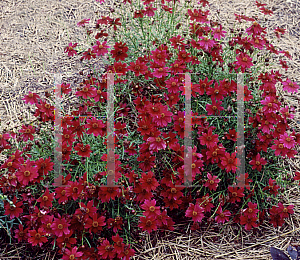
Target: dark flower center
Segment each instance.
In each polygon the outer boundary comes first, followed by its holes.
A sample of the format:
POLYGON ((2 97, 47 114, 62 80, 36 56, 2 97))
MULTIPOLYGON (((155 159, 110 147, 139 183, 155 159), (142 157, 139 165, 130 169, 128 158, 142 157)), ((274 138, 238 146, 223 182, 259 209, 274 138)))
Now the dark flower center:
POLYGON ((288 211, 287 207, 286 209, 285 207, 283 210, 284 213, 287 213, 288 211))
POLYGON ((31 93, 27 96, 30 98, 34 97, 33 96, 33 94, 31 93))
POLYGON ((256 165, 260 165, 260 161, 256 161, 256 165))
POLYGON ((174 88, 176 86, 176 82, 172 82, 171 84, 174 88))
POLYGON ((251 208, 247 211, 250 213, 254 212, 253 211, 253 209, 251 208))
POLYGON ((220 216, 222 218, 224 218, 225 214, 224 216, 224 213, 221 213, 220 216))
POLYGON ((69 134, 65 134, 64 137, 67 139, 69 139, 70 135, 69 137, 69 134))
POLYGON ((214 180, 210 180, 209 183, 212 185, 215 183, 214 180))
POLYGON ((96 221, 95 220, 92 224, 92 226, 96 228, 97 226, 98 228, 98 222, 96 221))
POLYGON ((63 225, 62 224, 58 224, 58 229, 61 229, 59 230, 63 229, 63 225))
POLYGON ((69 256, 69 260, 74 260, 75 258, 75 256, 73 254, 69 256))
POLYGON ((279 144, 278 147, 281 149, 284 147, 283 144, 279 144))
POLYGON ((247 62, 247 58, 245 57, 244 56, 242 60, 245 62, 247 62))
POLYGON ((45 108, 48 109, 50 108, 50 105, 49 104, 45 104, 45 108))
POLYGON ((78 191, 78 187, 75 187, 72 189, 74 193, 77 193, 78 191))
POLYGON ((228 161, 230 164, 233 163, 233 159, 231 157, 228 161))
POLYGON ((218 107, 214 106, 212 108, 214 111, 218 109, 216 108, 218 107))
POLYGON ((176 192, 177 194, 177 189, 175 188, 171 188, 171 193, 175 194, 176 192))
POLYGON ((161 140, 160 136, 159 138, 158 136, 156 139, 156 142, 160 142, 161 140))
POLYGON ((43 198, 43 201, 47 201, 48 199, 48 197, 47 196, 43 196, 42 200, 43 198))
POLYGON ((25 178, 26 177, 30 176, 30 171, 25 171, 24 174, 25 178))
POLYGON ((287 140, 285 141, 290 142, 291 140, 291 138, 289 137, 285 139, 287 140))
POLYGON ((193 169, 197 166, 196 165, 194 162, 191 166, 192 170, 193 169))
POLYGON ((101 90, 97 90, 97 94, 101 94, 103 92, 101 90))
POLYGON ((98 126, 98 124, 97 123, 93 123, 92 127, 95 128, 99 127, 98 126))
POLYGON ((35 233, 35 238, 39 240, 41 236, 38 232, 36 235, 35 233))
POLYGON ((152 225, 152 221, 151 220, 147 220, 146 222, 146 226, 150 227, 152 225))
POLYGON ((7 165, 9 167, 13 166, 12 165, 12 162, 8 162, 7 165))
POLYGON ((28 134, 32 132, 31 131, 30 129, 26 129, 25 132, 26 133, 28 134))
POLYGON ((163 68, 159 68, 158 71, 161 72, 163 71, 163 68))
POLYGON ((101 44, 97 47, 100 49, 104 48, 103 47, 103 45, 101 44))
POLYGON ((237 192, 232 192, 232 196, 235 197, 237 197, 237 192))
POLYGON ((86 87, 84 87, 82 91, 84 92, 88 92, 88 88, 86 87))
POLYGON ((150 206, 149 209, 152 213, 153 212, 155 211, 155 207, 154 206, 150 206))

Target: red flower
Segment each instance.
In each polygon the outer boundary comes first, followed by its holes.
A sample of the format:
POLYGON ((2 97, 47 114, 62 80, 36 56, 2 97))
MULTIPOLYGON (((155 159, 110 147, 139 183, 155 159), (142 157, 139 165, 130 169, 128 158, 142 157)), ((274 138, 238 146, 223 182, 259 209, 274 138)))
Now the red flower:
POLYGON ((227 221, 229 221, 229 216, 230 218, 231 214, 229 210, 222 211, 222 207, 220 205, 216 213, 219 215, 215 217, 215 221, 218 223, 223 223, 223 224, 227 221))
POLYGON ((153 231, 157 230, 157 222, 156 218, 152 216, 147 216, 149 217, 140 217, 140 224, 137 226, 140 227, 143 231, 147 231, 149 234, 153 231))
POLYGON ((222 104, 221 100, 220 102, 216 102, 216 99, 212 99, 212 104, 208 104, 206 105, 207 115, 220 115, 220 111, 222 111, 225 109, 221 106, 222 104))
POLYGON ((240 218, 240 223, 241 225, 245 225, 245 230, 249 231, 250 229, 251 231, 252 227, 257 227, 258 225, 257 220, 257 216, 242 215, 240 218))
POLYGON ((265 159, 261 157, 259 153, 258 153, 255 158, 252 159, 249 163, 250 165, 254 165, 252 167, 253 170, 258 169, 256 170, 261 171, 262 167, 262 165, 263 165, 267 164, 267 161, 265 159))
POLYGON ((70 250, 67 248, 65 248, 65 250, 63 254, 62 260, 68 260, 81 259, 79 258, 84 255, 82 254, 84 253, 76 251, 78 250, 76 246, 74 247, 70 250))
POLYGON ((68 47, 65 48, 64 52, 67 53, 68 51, 68 56, 72 57, 73 56, 77 54, 77 52, 74 48, 79 44, 77 43, 74 44, 74 45, 71 43, 69 43, 68 47))
POLYGON ((38 231, 34 230, 29 230, 30 237, 28 238, 28 242, 32 244, 34 246, 38 244, 41 248, 44 242, 45 243, 48 241, 46 237, 45 236, 46 234, 43 228, 38 228, 38 231))
POLYGON ((269 181, 269 185, 264 188, 263 187, 263 191, 267 191, 266 190, 270 192, 272 194, 276 196, 278 193, 278 189, 281 188, 277 185, 275 180, 272 180, 270 177, 269 181))
POLYGON ((184 37, 183 39, 180 35, 176 35, 178 36, 175 36, 169 39, 169 40, 171 43, 172 47, 174 47, 174 49, 178 49, 177 48, 184 45, 184 41, 183 43, 184 37))
POLYGON ((115 32, 117 30, 117 26, 116 28, 117 24, 119 26, 123 25, 119 22, 120 20, 120 18, 113 19, 109 18, 108 20, 108 24, 109 22, 110 27, 113 26, 115 32))
POLYGON ((169 68, 167 67, 158 67, 160 68, 156 68, 153 73, 153 76, 159 78, 165 77, 168 76, 169 68))
POLYGON ((71 197, 74 201, 78 199, 83 189, 83 186, 81 185, 77 182, 73 182, 69 181, 68 184, 69 185, 65 188, 66 192, 67 193, 65 193, 67 197, 71 197))
POLYGON ((21 100, 24 100, 26 104, 37 104, 39 99, 40 99, 40 96, 38 94, 34 93, 33 93, 29 91, 29 94, 24 96, 25 97, 21 100))
POLYGON ((23 185, 25 186, 29 184, 28 183, 32 181, 36 178, 38 177, 38 169, 35 167, 34 167, 28 163, 30 161, 27 161, 25 166, 23 165, 21 165, 19 170, 16 174, 17 177, 19 182, 23 185))
POLYGON ((100 255, 102 259, 108 259, 106 258, 113 259, 116 255, 116 253, 114 249, 114 246, 110 244, 110 243, 106 238, 101 244, 101 245, 97 247, 98 251, 99 256, 100 255))
POLYGON ((243 211, 244 215, 249 217, 251 218, 256 216, 259 211, 260 210, 256 209, 257 205, 256 203, 252 203, 251 201, 249 202, 248 203, 248 208, 243 211))
POLYGON ((205 11, 205 12, 200 9, 196 10, 195 8, 193 12, 191 9, 188 9, 188 16, 189 14, 191 21, 196 20, 196 22, 205 23, 209 23, 209 21, 207 17, 207 16, 209 12, 210 11, 205 11))
POLYGON ((300 180, 300 172, 296 171, 295 173, 294 180, 300 180))
POLYGON ((85 228, 89 229, 90 233, 92 233, 90 232, 96 233, 100 231, 102 231, 102 227, 106 225, 105 222, 105 217, 103 216, 99 216, 99 218, 97 213, 94 213, 91 218, 86 219, 85 228))
POLYGON ((22 137, 24 142, 27 142, 29 138, 32 141, 34 138, 32 134, 36 133, 35 132, 35 128, 31 125, 28 126, 22 125, 22 129, 19 130, 20 133, 22 133, 22 137))
POLYGON ((142 177, 140 179, 140 183, 146 191, 150 192, 151 190, 155 190, 159 185, 159 184, 156 179, 152 171, 147 172, 149 173, 142 173, 142 177))
POLYGON ((130 49, 126 46, 126 43, 118 42, 116 42, 114 46, 114 48, 115 49, 111 50, 112 57, 115 58, 116 61, 122 60, 126 60, 124 59, 128 57, 127 51, 130 49))
POLYGON ((88 84, 86 85, 80 90, 75 93, 76 96, 81 97, 84 99, 88 99, 90 96, 90 98, 94 97, 96 93, 95 94, 96 88, 90 86, 90 84, 88 84))
POLYGON ((110 48, 110 46, 106 45, 107 41, 105 41, 102 43, 101 43, 98 41, 96 41, 96 45, 93 46, 94 54, 95 52, 97 56, 102 56, 106 54, 107 52, 108 54, 108 48, 110 48))
POLYGON ((186 211, 185 216, 187 217, 191 217, 194 222, 201 222, 204 217, 204 213, 203 215, 204 210, 203 208, 198 205, 200 204, 193 205, 195 204, 190 203, 188 209, 186 211))
POLYGON ((269 210, 270 216, 270 223, 273 224, 274 227, 281 226, 283 225, 284 221, 284 220, 280 215, 278 211, 278 207, 272 206, 273 207, 269 210))
POLYGON ((294 205, 290 205, 285 207, 280 201, 278 204, 278 208, 277 212, 278 212, 281 218, 288 218, 289 216, 289 214, 293 214, 295 212, 293 211, 294 205))
POLYGON ((244 188, 234 187, 231 186, 229 187, 228 188, 229 193, 230 191, 229 198, 228 202, 234 203, 236 202, 240 202, 242 197, 246 196, 243 194, 244 188))
POLYGON ((150 148, 149 146, 150 151, 155 152, 157 152, 162 149, 164 150, 166 147, 166 142, 160 137, 149 137, 146 141, 150 143, 150 148))
POLYGON ((156 205, 156 201, 154 200, 146 200, 145 199, 144 204, 140 205, 142 206, 140 207, 146 211, 143 213, 146 217, 151 216, 155 217, 160 214, 160 207, 156 206, 154 205, 156 205))
POLYGON ((88 145, 81 144, 83 143, 78 143, 74 148, 78 153, 79 156, 88 157, 90 157, 90 153, 92 152, 90 148, 90 145, 86 144, 88 145))
POLYGON ((52 207, 52 202, 54 198, 55 193, 50 194, 49 190, 50 189, 46 188, 46 192, 38 199, 37 198, 37 202, 40 202, 40 206, 43 207, 48 207, 48 208, 52 207))
POLYGON ((24 229, 24 228, 22 224, 19 224, 18 228, 20 229, 17 229, 13 232, 15 232, 15 236, 13 237, 17 238, 19 243, 24 241, 28 241, 29 236, 28 232, 29 228, 24 229))
POLYGON ((227 152, 226 152, 224 157, 221 158, 221 168, 226 170, 227 173, 231 171, 235 173, 237 168, 240 164, 240 159, 238 158, 236 158, 236 152, 235 152, 231 154, 227 152))
POLYGON ((210 127, 207 133, 203 133, 198 139, 200 140, 201 145, 207 145, 208 148, 212 148, 217 145, 218 140, 218 136, 217 134, 213 135, 212 133, 212 129, 210 127))
POLYGON ((279 142, 283 144, 285 148, 289 149, 293 149, 295 147, 296 143, 293 136, 289 136, 286 131, 283 135, 280 135, 279 142))
POLYGON ((121 253, 124 248, 123 238, 120 237, 118 233, 116 236, 112 236, 112 240, 114 241, 114 245, 115 251, 118 255, 121 254, 121 253))
POLYGON ((206 37, 200 37, 200 39, 197 43, 200 47, 206 51, 210 51, 208 50, 214 46, 216 42, 213 40, 209 39, 206 37))
POLYGON ((134 72, 136 77, 138 77, 140 75, 144 75, 146 73, 147 69, 146 63, 139 61, 141 60, 136 60, 135 64, 134 62, 130 62, 130 66, 128 66, 128 69, 134 72))
POLYGON ((20 201, 21 202, 17 202, 16 203, 17 199, 15 196, 13 200, 13 205, 11 205, 7 202, 5 201, 4 205, 5 211, 5 215, 9 215, 10 213, 10 219, 12 219, 16 217, 19 217, 23 212, 22 205, 24 204, 20 201))
POLYGON ((60 214, 58 219, 56 217, 51 226, 52 229, 54 234, 58 237, 62 236, 63 234, 68 235, 70 232, 71 231, 67 228, 71 225, 67 223, 66 219, 60 217, 60 214))
POLYGON ((133 255, 134 257, 135 252, 134 249, 130 249, 130 245, 125 245, 123 251, 117 256, 123 259, 121 260, 130 260, 133 255))
POLYGON ((212 176, 209 172, 207 175, 208 180, 205 182, 204 186, 209 188, 209 190, 214 190, 215 192, 218 186, 219 181, 220 183, 220 179, 218 179, 218 176, 212 176))
POLYGON ((86 133, 89 134, 93 134, 95 136, 99 136, 99 135, 103 138, 106 133, 106 126, 103 122, 102 120, 98 120, 95 118, 91 118, 93 119, 87 119, 87 124, 85 126, 86 129, 88 129, 86 133), (104 130, 105 128, 105 132, 104 130))
POLYGON ((196 202, 199 203, 199 206, 203 207, 205 212, 210 212, 213 207, 214 209, 214 205, 211 203, 212 199, 212 197, 211 199, 207 193, 206 195, 201 198, 196 199, 196 202))
POLYGON ((252 59, 251 57, 244 53, 242 53, 238 56, 237 57, 237 61, 233 63, 237 65, 237 68, 241 67, 241 71, 244 72, 245 72, 246 67, 247 68, 251 68, 249 67, 253 66, 252 59))
POLYGON ((85 59, 90 60, 92 58, 96 58, 96 55, 90 47, 88 50, 84 52, 82 57, 79 59, 82 60, 84 59, 87 60, 85 59))
POLYGON ((120 191, 118 187, 100 187, 100 190, 98 194, 99 197, 102 202, 102 203, 109 202, 110 199, 115 200, 115 197, 120 195, 120 191))
POLYGON ((82 27, 84 27, 86 23, 87 24, 88 24, 90 19, 85 19, 87 18, 84 19, 77 23, 77 26, 82 27))
POLYGON ((135 10, 134 17, 135 18, 143 18, 144 16, 144 14, 145 10, 137 10, 136 12, 135 10))
POLYGON ((51 162, 51 158, 50 157, 45 159, 44 158, 40 158, 37 162, 36 160, 36 165, 38 169, 38 173, 40 174, 47 175, 49 171, 52 171, 53 169, 54 164, 55 163, 51 162))

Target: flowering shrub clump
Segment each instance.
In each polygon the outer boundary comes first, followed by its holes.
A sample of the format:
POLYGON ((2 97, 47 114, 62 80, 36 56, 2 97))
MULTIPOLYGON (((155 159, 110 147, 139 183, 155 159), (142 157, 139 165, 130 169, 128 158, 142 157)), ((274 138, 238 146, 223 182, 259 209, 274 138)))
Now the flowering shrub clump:
MULTIPOLYGON (((98 19, 93 30, 87 29, 89 48, 85 48, 71 42, 64 50, 70 57, 77 56, 88 65, 91 58, 105 63, 105 71, 92 71, 74 92, 70 84, 64 83, 60 86, 64 97, 75 94, 81 105, 68 114, 63 110, 61 147, 54 146, 55 105, 53 96, 44 99, 35 93, 28 93, 23 102, 37 106, 34 116, 40 120, 38 126, 24 124, 17 135, 6 133, 0 134, 0 151, 7 155, 7 159, 1 166, 0 192, 10 199, 14 205, 5 200, 3 210, 8 219, 18 218, 21 224, 17 224, 13 230, 14 238, 19 242, 29 242, 33 247, 51 245, 58 247, 62 259, 129 259, 135 254, 131 244, 140 238, 137 233, 167 230, 174 230, 175 224, 190 221, 192 230, 196 230, 213 222, 217 224, 241 224, 247 230, 252 230, 267 220, 276 227, 284 224, 284 220, 293 214, 293 205, 282 204, 280 195, 287 186, 300 179, 298 171, 293 180, 286 178, 287 171, 279 166, 283 157, 294 158, 300 137, 288 124, 293 117, 293 108, 284 105, 277 94, 275 85, 282 86, 283 90, 294 93, 299 87, 296 82, 283 78, 279 71, 269 70, 272 64, 271 55, 282 55, 289 58, 289 52, 277 49, 267 38, 265 30, 254 18, 236 14, 236 28, 226 31, 219 22, 209 19, 209 3, 205 0, 196 3, 165 0, 126 0, 118 8, 110 10, 114 17, 104 16, 98 19), (106 186, 108 177, 107 164, 111 159, 107 152, 107 123, 108 77, 109 73, 114 73, 115 122, 114 126, 115 154, 115 187, 106 186), (245 173, 237 176, 237 169, 242 163, 238 156, 237 141, 241 134, 236 131, 237 95, 238 87, 243 87, 245 112, 244 121, 245 173), (191 149, 192 161, 186 170, 184 161, 185 145, 184 146, 186 112, 185 107, 186 82, 185 73, 189 73, 191 80, 191 127, 193 143, 191 149), (54 170, 54 149, 62 153, 62 180, 60 185, 54 170), (242 85, 238 84, 237 73, 245 73, 242 85), (184 186, 188 171, 192 180, 191 186, 184 186), (245 22, 248 28, 244 31, 241 27, 245 22)), ((271 15, 272 11, 256 1, 256 5, 265 14, 271 15)), ((89 25, 90 19, 84 19, 77 24, 84 28, 89 25)), ((277 27, 274 34, 279 38, 286 31, 277 27)), ((287 68, 286 61, 280 60, 282 67, 287 68)))

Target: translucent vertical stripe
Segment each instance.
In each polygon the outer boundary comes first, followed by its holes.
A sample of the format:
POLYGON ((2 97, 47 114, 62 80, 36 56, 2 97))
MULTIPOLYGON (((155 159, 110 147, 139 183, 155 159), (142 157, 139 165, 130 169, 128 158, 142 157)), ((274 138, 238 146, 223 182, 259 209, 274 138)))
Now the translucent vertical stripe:
POLYGON ((60 73, 56 73, 58 74, 54 74, 55 96, 55 106, 54 111, 55 115, 54 134, 55 138, 54 143, 54 179, 56 179, 56 181, 53 185, 57 187, 62 186, 63 186, 62 181, 62 172, 61 174, 62 166, 62 137, 61 116, 61 94, 62 74, 60 73))

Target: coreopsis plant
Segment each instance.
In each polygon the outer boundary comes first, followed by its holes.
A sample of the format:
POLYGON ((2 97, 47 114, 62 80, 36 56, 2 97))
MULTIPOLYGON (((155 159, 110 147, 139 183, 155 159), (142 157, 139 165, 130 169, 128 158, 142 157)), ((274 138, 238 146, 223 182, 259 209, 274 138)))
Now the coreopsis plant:
MULTIPOLYGON (((63 105, 61 121, 62 137, 58 147, 55 143, 55 101, 53 95, 45 99, 34 93, 30 93, 24 97, 24 102, 36 106, 35 116, 40 120, 37 126, 23 124, 16 137, 6 132, 0 135, 0 150, 8 156, 1 168, 0 191, 13 201, 14 206, 5 203, 5 215, 20 220, 13 230, 15 241, 27 241, 32 247, 52 245, 59 248, 61 259, 130 259, 135 254, 132 244, 141 239, 137 234, 144 232, 151 234, 156 231, 174 230, 179 222, 192 223, 192 229, 198 229, 213 222, 217 225, 243 225, 247 232, 268 221, 276 227, 284 224, 284 220, 293 214, 293 205, 282 205, 280 194, 288 187, 300 179, 298 172, 293 180, 285 178, 287 171, 279 165, 284 157, 293 158, 300 142, 300 136, 288 125, 293 117, 293 108, 284 105, 277 94, 276 85, 293 94, 299 87, 297 83, 283 78, 279 71, 272 69, 273 63, 264 61, 266 56, 279 55, 290 57, 288 52, 276 48, 267 37, 265 30, 255 18, 236 14, 236 27, 227 29, 210 17, 209 2, 204 0, 198 2, 171 0, 126 0, 111 10, 111 15, 99 17, 94 28, 87 17, 76 24, 87 29, 87 45, 71 42, 65 49, 66 56, 78 56, 91 71, 78 87, 65 83, 60 86, 63 97, 75 96, 81 104, 70 112, 66 112, 63 105), (244 101, 244 128, 245 172, 237 174, 242 163, 236 141, 242 136, 237 129, 238 98, 244 101), (114 136, 115 150, 113 154, 107 153, 108 135, 108 94, 114 101, 114 136), (190 74, 191 86, 191 129, 186 129, 187 111, 185 107, 187 90, 186 73, 190 74), (56 176, 54 151, 62 154, 62 176, 56 176), (110 74, 114 74, 114 93, 108 93, 108 82, 110 74), (93 59, 104 64, 105 68, 99 71, 92 67, 93 59), (190 130, 192 137, 192 147, 186 147, 186 134, 190 130), (186 150, 191 154, 191 164, 184 163, 186 150), (115 170, 111 173, 106 165, 113 160, 115 170), (112 175, 115 186, 106 185, 112 175), (243 82, 238 82, 238 73, 244 74, 243 82), (237 96, 238 88, 243 88, 243 97, 237 96), (243 23, 247 26, 246 30, 241 29, 243 23)), ((271 11, 256 1, 257 5, 265 15, 272 15, 271 11)), ((284 29, 276 28, 274 32, 278 39, 284 33, 284 29)), ((287 68, 286 61, 280 60, 282 67, 287 68)))

